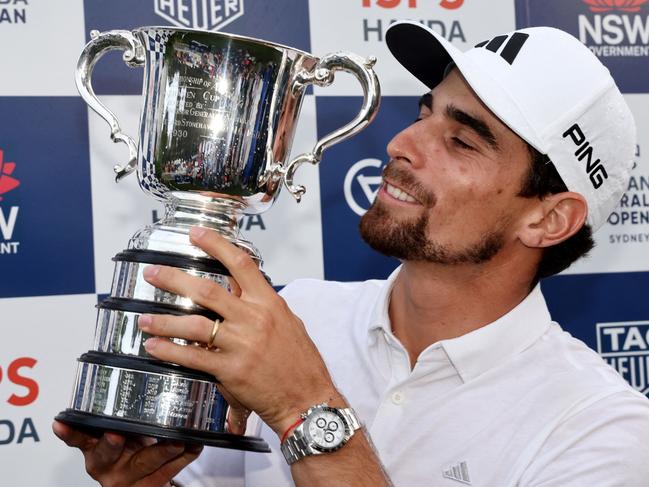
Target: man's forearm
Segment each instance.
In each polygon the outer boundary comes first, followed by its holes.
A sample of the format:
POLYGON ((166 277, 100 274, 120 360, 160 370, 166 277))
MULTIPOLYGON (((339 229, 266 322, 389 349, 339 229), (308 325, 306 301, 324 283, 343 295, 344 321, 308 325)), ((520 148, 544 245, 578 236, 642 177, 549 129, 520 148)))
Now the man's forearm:
POLYGON ((365 431, 361 427, 343 448, 336 452, 306 457, 293 464, 291 468, 292 477, 297 487, 329 487, 333 485, 340 486, 367 487, 392 487, 392 483, 386 474, 375 451, 365 431))

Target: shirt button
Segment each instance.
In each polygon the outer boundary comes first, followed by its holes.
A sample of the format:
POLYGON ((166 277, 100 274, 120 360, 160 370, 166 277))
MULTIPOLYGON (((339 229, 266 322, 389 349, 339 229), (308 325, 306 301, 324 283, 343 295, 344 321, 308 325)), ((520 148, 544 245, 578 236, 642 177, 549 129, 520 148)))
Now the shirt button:
POLYGON ((392 394, 391 399, 394 405, 401 405, 404 401, 404 395, 400 392, 397 391, 392 394))

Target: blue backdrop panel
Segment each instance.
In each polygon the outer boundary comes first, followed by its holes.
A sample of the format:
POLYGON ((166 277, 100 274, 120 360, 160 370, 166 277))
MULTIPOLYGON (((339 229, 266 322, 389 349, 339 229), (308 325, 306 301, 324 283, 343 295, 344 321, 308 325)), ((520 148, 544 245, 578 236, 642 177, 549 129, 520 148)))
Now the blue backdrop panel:
POLYGON ((649 287, 649 273, 641 272, 628 273, 590 274, 556 276, 542 281, 542 288, 554 320, 559 322, 562 327, 597 351, 634 387, 644 393, 648 393, 649 372, 647 366, 649 362, 649 327, 646 320, 649 315, 649 302, 646 297, 649 287), (614 334, 603 330, 604 323, 606 328, 615 328, 614 334))
POLYGON ((630 322, 644 320, 649 316, 649 302, 647 298, 647 289, 649 289, 649 274, 641 272, 630 273, 588 274, 556 276, 542 281, 542 288, 554 320, 558 321, 561 325, 592 348, 597 349, 595 324, 609 322, 630 322))
MULTIPOLYGON (((323 252, 325 267, 325 275, 327 279, 347 281, 386 277, 398 264, 397 260, 374 253, 360 238, 358 228, 360 217, 350 206, 349 196, 345 195, 345 180, 349 177, 352 202, 366 210, 369 206, 368 191, 376 192, 379 185, 378 177, 387 160, 386 144, 392 137, 416 118, 418 111, 418 97, 383 97, 378 115, 372 124, 358 135, 328 150, 320 166, 322 223, 323 227, 323 252), (355 170, 355 164, 367 159, 375 159, 381 166, 359 164, 355 170)), ((357 114, 362 102, 361 97, 318 97, 316 101, 318 137, 323 137, 357 114)))
POLYGON ((635 7, 628 5, 635 2, 614 2, 620 6, 607 6, 594 7, 587 5, 584 1, 548 0, 516 0, 516 18, 517 28, 533 26, 553 26, 573 34, 596 53, 600 59, 610 70, 623 93, 649 93, 649 6, 649 2, 635 7))
POLYGON ((0 297, 56 295, 94 293, 93 240, 89 164, 87 110, 85 103, 80 98, 64 97, 1 97, 0 112, 12 116, 0 117, 0 148, 4 154, 4 161, 16 164, 11 176, 21 184, 0 196, 0 207, 5 225, 9 227, 12 210, 14 214, 12 235, 0 235, 0 243, 19 242, 15 252, 3 253, 1 261, 1 275, 15 277, 0 279, 0 297))

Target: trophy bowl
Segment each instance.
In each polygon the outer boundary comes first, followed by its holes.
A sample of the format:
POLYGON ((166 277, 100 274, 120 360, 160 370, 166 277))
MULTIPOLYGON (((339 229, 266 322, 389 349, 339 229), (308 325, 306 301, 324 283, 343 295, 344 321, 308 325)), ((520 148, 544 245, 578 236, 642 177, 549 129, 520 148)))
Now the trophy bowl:
MULTIPOLYGON (((372 121, 379 107, 380 87, 373 66, 375 58, 365 59, 350 53, 335 53, 319 58, 305 52, 278 44, 230 34, 164 27, 144 27, 129 31, 91 32, 91 39, 80 56, 76 74, 77 88, 88 105, 110 124, 112 140, 129 146, 129 162, 114 167, 118 181, 135 170, 141 189, 165 204, 164 218, 138 231, 131 238, 126 249, 114 256, 115 267, 110 296, 98 306, 93 349, 80 357, 70 407, 58 415, 56 419, 97 433, 106 430, 254 451, 270 451, 266 443, 258 438, 228 434, 226 424, 227 404, 218 390, 216 377, 152 358, 142 347, 147 337, 136 325, 141 314, 199 314, 215 320, 219 315, 194 303, 190 299, 151 286, 143 277, 144 268, 153 264, 171 266, 195 276, 209 279, 231 291, 230 273, 222 264, 191 244, 187 233, 195 225, 213 229, 244 250, 262 267, 263 259, 252 243, 240 237, 237 222, 241 214, 258 214, 271 207, 283 185, 299 201, 306 188, 293 183, 296 170, 303 163, 318 164, 326 148, 356 134, 372 121), (359 80, 365 97, 360 111, 352 121, 317 141, 311 152, 288 159, 304 95, 308 85, 329 86, 334 80, 335 71, 349 72, 359 80), (95 64, 106 52, 123 49, 123 59, 130 67, 144 67, 143 98, 138 142, 122 132, 117 118, 95 95, 90 81, 95 64)), ((172 339, 182 346, 202 346, 179 339, 172 339)))

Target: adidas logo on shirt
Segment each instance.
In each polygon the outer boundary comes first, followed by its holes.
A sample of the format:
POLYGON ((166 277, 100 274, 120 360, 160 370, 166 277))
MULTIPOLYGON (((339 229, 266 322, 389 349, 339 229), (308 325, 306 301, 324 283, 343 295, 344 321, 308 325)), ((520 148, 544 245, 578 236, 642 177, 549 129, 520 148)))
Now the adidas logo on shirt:
POLYGON ((471 485, 468 469, 467 461, 463 461, 459 463, 448 467, 443 470, 443 477, 454 480, 467 485, 471 485))

